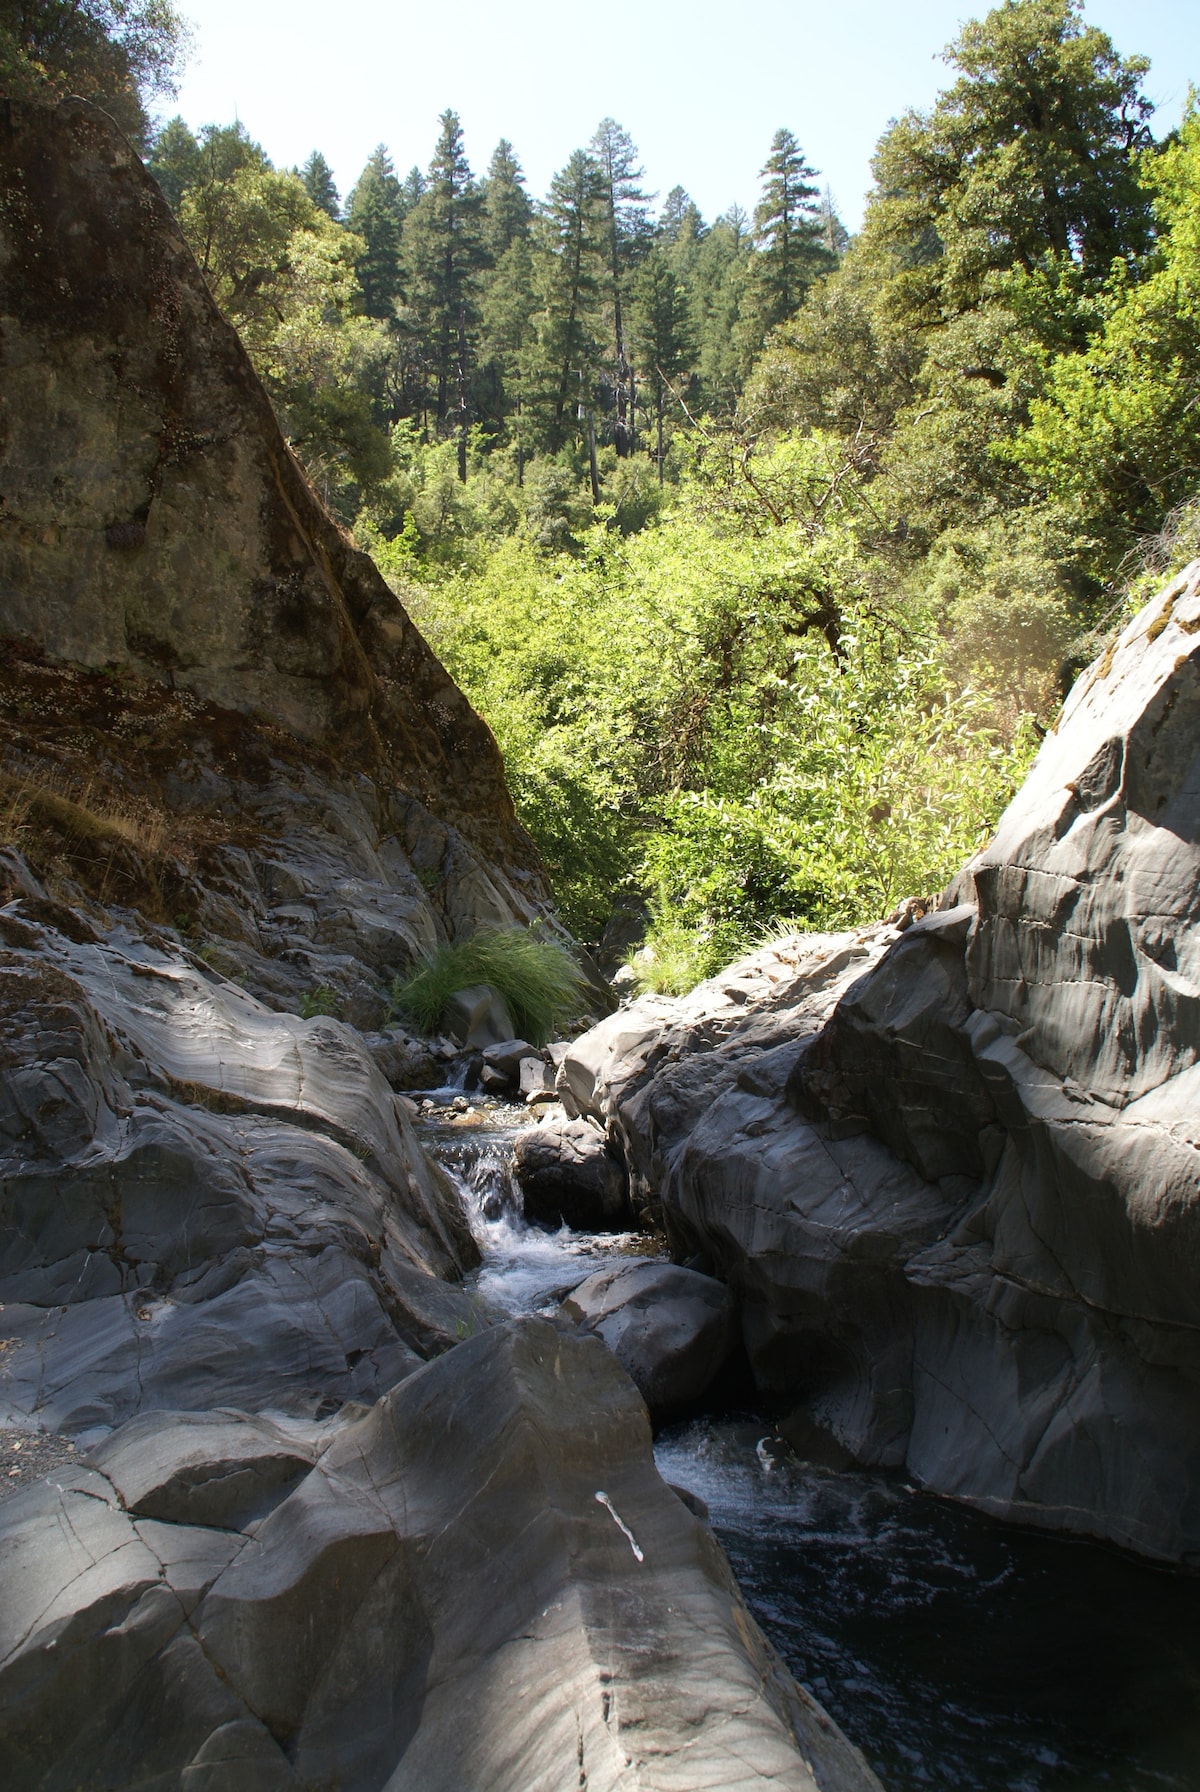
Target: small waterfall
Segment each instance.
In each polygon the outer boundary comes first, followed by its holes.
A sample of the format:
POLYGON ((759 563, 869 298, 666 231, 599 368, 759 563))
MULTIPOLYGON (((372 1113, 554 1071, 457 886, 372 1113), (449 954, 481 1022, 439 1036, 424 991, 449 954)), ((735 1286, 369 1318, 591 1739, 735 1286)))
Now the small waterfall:
POLYGON ((553 1232, 525 1222, 521 1195, 512 1173, 512 1139, 531 1122, 528 1109, 496 1105, 450 1116, 443 1112, 418 1123, 427 1148, 449 1173, 460 1190, 484 1261, 469 1281, 488 1302, 506 1313, 521 1314, 553 1311, 570 1291, 595 1272, 631 1257, 655 1254, 651 1242, 637 1233, 585 1233, 563 1227, 553 1232))

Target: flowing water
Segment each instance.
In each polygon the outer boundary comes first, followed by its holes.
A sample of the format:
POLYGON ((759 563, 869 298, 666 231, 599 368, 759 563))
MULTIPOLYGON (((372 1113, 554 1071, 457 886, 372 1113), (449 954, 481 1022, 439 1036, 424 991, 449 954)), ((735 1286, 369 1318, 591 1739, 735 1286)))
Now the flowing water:
MULTIPOLYGON (((796 1460, 771 1434, 769 1422, 746 1415, 703 1418, 660 1433, 655 1454, 664 1477, 701 1495, 754 1614, 797 1677, 812 1689, 876 1768, 888 1792, 1200 1792, 1200 1579, 1159 1570, 1102 1546, 1015 1529, 909 1488, 897 1477, 822 1469, 796 1460)), ((594 1270, 647 1248, 644 1238, 542 1232, 525 1226, 508 1167, 512 1133, 529 1119, 524 1110, 496 1109, 427 1124, 426 1141, 464 1187, 484 1256, 475 1284, 495 1305, 513 1313, 545 1311, 594 1270)))

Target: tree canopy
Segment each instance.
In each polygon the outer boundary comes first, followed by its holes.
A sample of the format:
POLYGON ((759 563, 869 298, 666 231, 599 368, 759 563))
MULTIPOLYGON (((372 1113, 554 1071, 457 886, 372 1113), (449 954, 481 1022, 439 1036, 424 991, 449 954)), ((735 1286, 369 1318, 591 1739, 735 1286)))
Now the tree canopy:
POLYGON ((181 14, 169 0, 22 0, 0 12, 0 63, 13 83, 29 93, 44 89, 80 95, 102 104, 133 139, 144 144, 149 130, 146 100, 174 92, 174 82, 188 49, 189 33, 181 14))

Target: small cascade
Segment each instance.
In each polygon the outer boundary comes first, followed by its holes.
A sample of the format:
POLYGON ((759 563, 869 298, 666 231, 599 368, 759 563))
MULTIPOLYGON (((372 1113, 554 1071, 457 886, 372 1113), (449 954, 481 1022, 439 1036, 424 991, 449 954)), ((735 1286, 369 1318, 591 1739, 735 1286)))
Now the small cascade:
POLYGON ((459 1187, 483 1260, 468 1282, 492 1305, 514 1315, 553 1311, 571 1290, 592 1274, 632 1255, 654 1254, 656 1245, 639 1233, 580 1233, 564 1226, 554 1232, 526 1223, 520 1193, 512 1172, 512 1140, 531 1122, 528 1108, 494 1104, 455 1114, 443 1110, 423 1119, 419 1127, 429 1153, 439 1161, 459 1187))

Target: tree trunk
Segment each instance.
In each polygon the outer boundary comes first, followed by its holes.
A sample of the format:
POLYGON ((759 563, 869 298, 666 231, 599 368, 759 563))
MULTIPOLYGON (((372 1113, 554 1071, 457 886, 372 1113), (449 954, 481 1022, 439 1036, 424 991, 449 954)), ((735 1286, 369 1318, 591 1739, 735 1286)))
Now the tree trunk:
POLYGON ((587 435, 592 499, 594 507, 599 504, 600 496, 593 411, 589 406, 586 411, 587 435))

